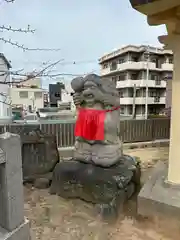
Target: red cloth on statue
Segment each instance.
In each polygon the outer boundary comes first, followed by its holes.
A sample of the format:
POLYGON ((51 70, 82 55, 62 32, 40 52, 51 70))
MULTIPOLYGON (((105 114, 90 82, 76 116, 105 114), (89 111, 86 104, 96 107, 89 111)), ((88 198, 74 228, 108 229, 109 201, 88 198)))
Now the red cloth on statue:
POLYGON ((104 110, 88 109, 83 108, 79 108, 78 111, 78 116, 75 127, 75 136, 78 136, 88 140, 104 140, 104 128, 105 112, 104 110))
POLYGON ((104 140, 104 124, 106 113, 107 112, 116 110, 120 107, 116 108, 114 108, 110 110, 100 110, 83 108, 79 108, 78 111, 78 116, 75 127, 75 134, 76 138, 78 136, 88 140, 100 140, 98 141, 104 140))

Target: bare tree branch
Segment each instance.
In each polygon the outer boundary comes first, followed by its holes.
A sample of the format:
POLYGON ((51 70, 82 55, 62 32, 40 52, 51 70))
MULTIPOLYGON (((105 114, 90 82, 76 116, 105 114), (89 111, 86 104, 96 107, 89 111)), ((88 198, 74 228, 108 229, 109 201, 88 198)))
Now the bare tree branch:
POLYGON ((2 71, 1 69, 0 74, 1 72, 0 76, 6 76, 5 80, 3 83, 1 80, 0 84, 1 83, 11 84, 13 82, 10 82, 6 81, 6 80, 9 75, 16 76, 26 77, 26 79, 22 79, 22 80, 16 82, 16 83, 20 83, 25 82, 28 80, 36 78, 36 77, 49 76, 46 72, 49 68, 51 68, 55 66, 64 60, 62 59, 59 60, 48 65, 43 68, 39 71, 35 70, 37 71, 33 71, 30 73, 20 73, 24 70, 23 69, 16 71, 2 71))
POLYGON ((4 0, 5 2, 10 3, 14 3, 16 1, 14 0, 4 0))
MULTIPOLYGON (((12 39, 7 39, 3 37, 0 37, 0 41, 2 41, 3 42, 11 45, 21 49, 24 51, 60 51, 60 50, 58 47, 57 49, 51 48, 31 48, 27 47, 22 44, 20 44, 17 42, 10 40, 12 39)), ((6 31, 16 32, 27 33, 35 33, 35 30, 34 29, 30 29, 30 25, 27 26, 27 29, 23 29, 21 28, 17 29, 13 28, 10 26, 6 27, 8 26, 3 25, 1 27, 0 25, 0 30, 1 32, 6 31)), ((16 1, 14 0, 4 0, 4 2, 10 3, 14 3, 16 1)))
POLYGON ((23 46, 25 45, 20 45, 19 43, 15 42, 14 42, 10 39, 8 40, 2 37, 1 36, 0 41, 4 41, 2 42, 10 44, 13 46, 17 46, 15 47, 22 49, 24 51, 60 51, 61 49, 46 48, 30 48, 23 46))
POLYGON ((35 29, 30 29, 30 25, 27 26, 27 29, 20 29, 22 28, 17 29, 10 27, 12 26, 7 27, 3 25, 1 27, 0 25, 0 29, 2 32, 5 31, 17 32, 26 33, 35 33, 35 29))

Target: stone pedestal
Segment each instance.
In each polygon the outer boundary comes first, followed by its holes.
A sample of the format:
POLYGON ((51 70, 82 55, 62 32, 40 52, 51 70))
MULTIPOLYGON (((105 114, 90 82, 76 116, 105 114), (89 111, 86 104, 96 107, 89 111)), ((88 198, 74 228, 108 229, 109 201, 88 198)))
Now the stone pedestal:
POLYGON ((167 181, 168 171, 168 167, 167 163, 161 162, 159 162, 155 167, 147 182, 145 184, 141 190, 139 195, 138 196, 138 212, 140 215, 147 216, 155 216, 160 215, 161 217, 164 213, 167 217, 175 217, 179 218, 180 212, 180 188, 176 185, 169 184, 167 181))
POLYGON ((128 200, 132 195, 139 187, 140 183, 140 167, 138 163, 135 159, 127 155, 123 155, 119 160, 117 164, 110 167, 101 167, 94 164, 89 163, 85 163, 78 161, 73 160, 63 161, 57 164, 53 173, 52 184, 51 183, 50 193, 59 195, 65 198, 79 198, 88 202, 90 202, 96 205, 96 208, 103 218, 116 218, 120 209, 122 209, 124 202, 128 200))
POLYGON ((9 133, 5 133, 0 135, 0 240, 7 240, 5 239, 14 240, 30 240, 30 236, 29 225, 28 221, 24 219, 24 203, 22 177, 22 167, 21 146, 20 137, 17 135, 9 133))

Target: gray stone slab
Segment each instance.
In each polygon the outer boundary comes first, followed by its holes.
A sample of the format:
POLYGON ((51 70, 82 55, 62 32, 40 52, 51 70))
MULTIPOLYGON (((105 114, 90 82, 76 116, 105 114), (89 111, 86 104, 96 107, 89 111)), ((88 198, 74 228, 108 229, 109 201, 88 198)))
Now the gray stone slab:
POLYGON ((0 240, 30 240, 30 229, 28 220, 24 220, 24 198, 23 193, 22 166, 21 145, 20 136, 6 132, 6 133, 0 135, 0 240))
POLYGON ((31 240, 31 238, 29 232, 29 222, 26 218, 25 220, 20 226, 13 230, 14 231, 9 232, 2 228, 0 228, 0 240, 31 240))
POLYGON ((166 183, 168 168, 168 167, 167 163, 162 162, 158 162, 149 178, 142 188, 138 196, 138 214, 145 216, 153 216, 159 214, 161 215, 164 214, 175 217, 180 218, 180 187, 175 186, 167 184, 166 183))
POLYGON ((24 207, 23 209, 24 201, 23 191, 22 178, 22 167, 21 146, 20 137, 17 135, 9 133, 5 133, 0 135, 0 145, 1 149, 5 152, 5 163, 0 165, 0 225, 7 230, 11 231, 23 223, 24 219, 24 207))

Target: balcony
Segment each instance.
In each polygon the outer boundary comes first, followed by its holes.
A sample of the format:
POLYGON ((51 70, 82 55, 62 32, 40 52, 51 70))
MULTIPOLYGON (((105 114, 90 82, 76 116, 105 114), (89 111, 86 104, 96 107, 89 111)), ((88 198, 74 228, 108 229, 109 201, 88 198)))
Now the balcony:
MULTIPOLYGON (((134 88, 134 85, 136 85, 136 88, 146 87, 146 81, 145 79, 137 80, 133 80, 130 79, 122 81, 117 81, 117 82, 116 88, 134 88)), ((160 81, 148 80, 148 87, 151 88, 149 87, 156 88, 166 88, 166 81, 162 80, 159 82, 160 81)))
POLYGON ((120 63, 122 64, 117 64, 116 67, 110 67, 103 69, 101 69, 101 75, 103 76, 107 75, 111 75, 111 74, 127 70, 138 70, 147 69, 147 64, 149 65, 149 69, 151 70, 160 71, 173 71, 173 64, 169 64, 169 63, 162 64, 160 68, 156 68, 156 64, 153 62, 146 63, 148 62, 145 61, 137 62, 127 61, 129 62, 120 63))
POLYGON ((161 65, 162 70, 165 71, 173 71, 173 64, 167 63, 165 63, 161 65))
MULTIPOLYGON (((165 97, 149 97, 148 100, 148 104, 164 104, 165 106, 165 97)), ((133 98, 131 97, 123 97, 125 98, 120 98, 120 105, 133 105, 133 98)), ((136 105, 145 105, 146 103, 146 98, 144 97, 136 97, 135 102, 136 105)))

